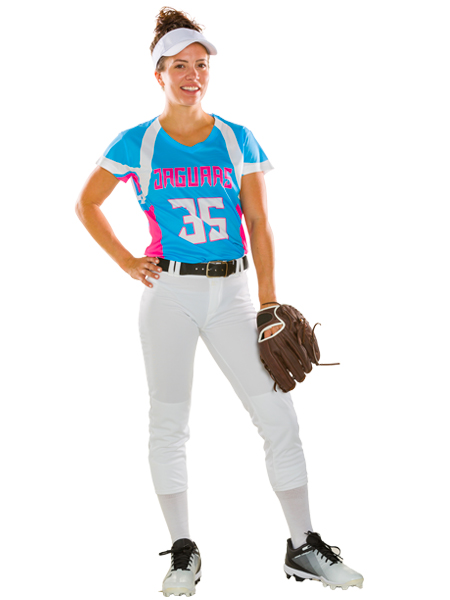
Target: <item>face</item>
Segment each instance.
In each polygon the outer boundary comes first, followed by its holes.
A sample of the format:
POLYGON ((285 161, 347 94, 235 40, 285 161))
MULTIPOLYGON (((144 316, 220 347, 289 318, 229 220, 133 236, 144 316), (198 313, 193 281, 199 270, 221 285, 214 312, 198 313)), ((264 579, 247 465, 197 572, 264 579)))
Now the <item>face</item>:
POLYGON ((186 106, 193 105, 201 101, 205 94, 209 83, 209 56, 204 47, 198 43, 192 43, 176 55, 167 57, 165 63, 165 70, 161 73, 154 72, 159 84, 163 85, 167 100, 171 103, 186 105, 186 106))

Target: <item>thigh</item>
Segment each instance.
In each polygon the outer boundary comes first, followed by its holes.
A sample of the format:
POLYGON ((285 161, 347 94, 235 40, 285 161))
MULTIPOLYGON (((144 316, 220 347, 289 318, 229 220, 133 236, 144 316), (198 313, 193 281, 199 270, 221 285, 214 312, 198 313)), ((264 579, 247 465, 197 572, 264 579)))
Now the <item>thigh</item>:
POLYGON ((195 351, 199 334, 198 326, 189 313, 183 307, 183 295, 179 289, 171 290, 170 280, 166 281, 158 280, 153 288, 146 288, 142 294, 139 317, 139 329, 150 395, 152 399, 162 402, 180 403, 189 400, 192 386, 195 351))
POLYGON ((213 319, 201 330, 200 334, 208 349, 239 395, 252 396, 258 396, 269 393, 273 390, 273 381, 260 360, 257 339, 256 312, 250 297, 246 275, 244 272, 228 288, 224 287, 222 305, 213 319))

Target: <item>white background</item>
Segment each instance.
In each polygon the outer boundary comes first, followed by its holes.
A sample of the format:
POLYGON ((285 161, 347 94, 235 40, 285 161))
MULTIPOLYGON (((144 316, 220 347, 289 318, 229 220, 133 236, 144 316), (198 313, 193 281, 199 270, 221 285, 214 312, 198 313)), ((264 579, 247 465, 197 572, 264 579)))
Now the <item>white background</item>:
MULTIPOLYGON (((327 543, 340 546, 346 564, 364 574, 364 589, 345 592, 366 599, 445 594, 448 553, 448 337, 450 332, 448 312, 449 88, 449 23, 447 2, 335 0, 267 4, 232 0, 222 3, 188 0, 171 4, 195 17, 220 53, 211 58, 211 82, 202 108, 251 129, 276 169, 266 176, 270 220, 275 238, 278 300, 298 307, 311 322, 321 321, 318 336, 324 362, 341 361, 341 367, 317 368, 293 392, 307 462, 313 526, 327 543)), ((44 1, 9 5, 2 23, 3 92, 2 99, 2 318, 1 471, 0 597, 10 600, 30 598, 99 600, 157 598, 170 560, 157 554, 172 545, 151 482, 147 458, 148 398, 137 324, 142 284, 128 277, 90 237, 74 214, 75 201, 97 159, 117 133, 161 114, 165 99, 155 80, 149 50, 159 3, 137 0, 82 0, 72 3, 44 1)), ((284 577, 283 564, 288 528, 265 471, 263 443, 234 392, 200 341, 197 353, 188 451, 191 534, 202 552, 204 574, 196 592, 200 598, 250 597, 323 598, 332 592, 313 582, 296 583, 284 577)), ((138 257, 149 243, 146 220, 129 184, 119 184, 103 208, 121 242, 138 257)), ((251 266, 252 297, 257 304, 256 276, 251 266)))

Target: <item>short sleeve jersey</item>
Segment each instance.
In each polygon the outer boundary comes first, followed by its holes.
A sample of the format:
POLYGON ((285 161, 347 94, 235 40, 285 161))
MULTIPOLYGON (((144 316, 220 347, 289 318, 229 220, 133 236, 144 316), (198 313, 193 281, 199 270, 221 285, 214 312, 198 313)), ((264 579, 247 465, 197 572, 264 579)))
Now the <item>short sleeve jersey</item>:
POLYGON ((96 163, 122 181, 132 180, 134 190, 141 207, 148 218, 151 242, 144 252, 148 256, 155 256, 176 261, 192 263, 236 259, 247 253, 248 247, 242 223, 242 212, 240 199, 241 179, 243 175, 260 171, 266 173, 273 168, 266 155, 250 130, 243 126, 232 123, 212 114, 216 123, 207 139, 190 147, 175 141, 161 126, 158 117, 120 133, 113 141, 96 163))

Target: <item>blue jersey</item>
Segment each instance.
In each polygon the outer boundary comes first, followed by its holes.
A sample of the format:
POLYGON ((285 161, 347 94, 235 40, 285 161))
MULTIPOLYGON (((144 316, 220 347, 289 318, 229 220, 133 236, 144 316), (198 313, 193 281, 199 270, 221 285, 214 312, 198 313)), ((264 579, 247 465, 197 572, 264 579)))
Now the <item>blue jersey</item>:
POLYGON ((267 157, 250 130, 243 126, 232 123, 212 114, 215 120, 214 126, 207 139, 190 147, 175 141, 161 126, 158 117, 120 133, 109 146, 96 163, 123 181, 132 180, 136 196, 148 220, 151 239, 150 245, 146 248, 145 255, 160 257, 176 261, 192 263, 236 259, 246 254, 248 249, 242 222, 242 212, 240 200, 241 179, 243 175, 259 171, 266 173, 273 168, 267 157))

